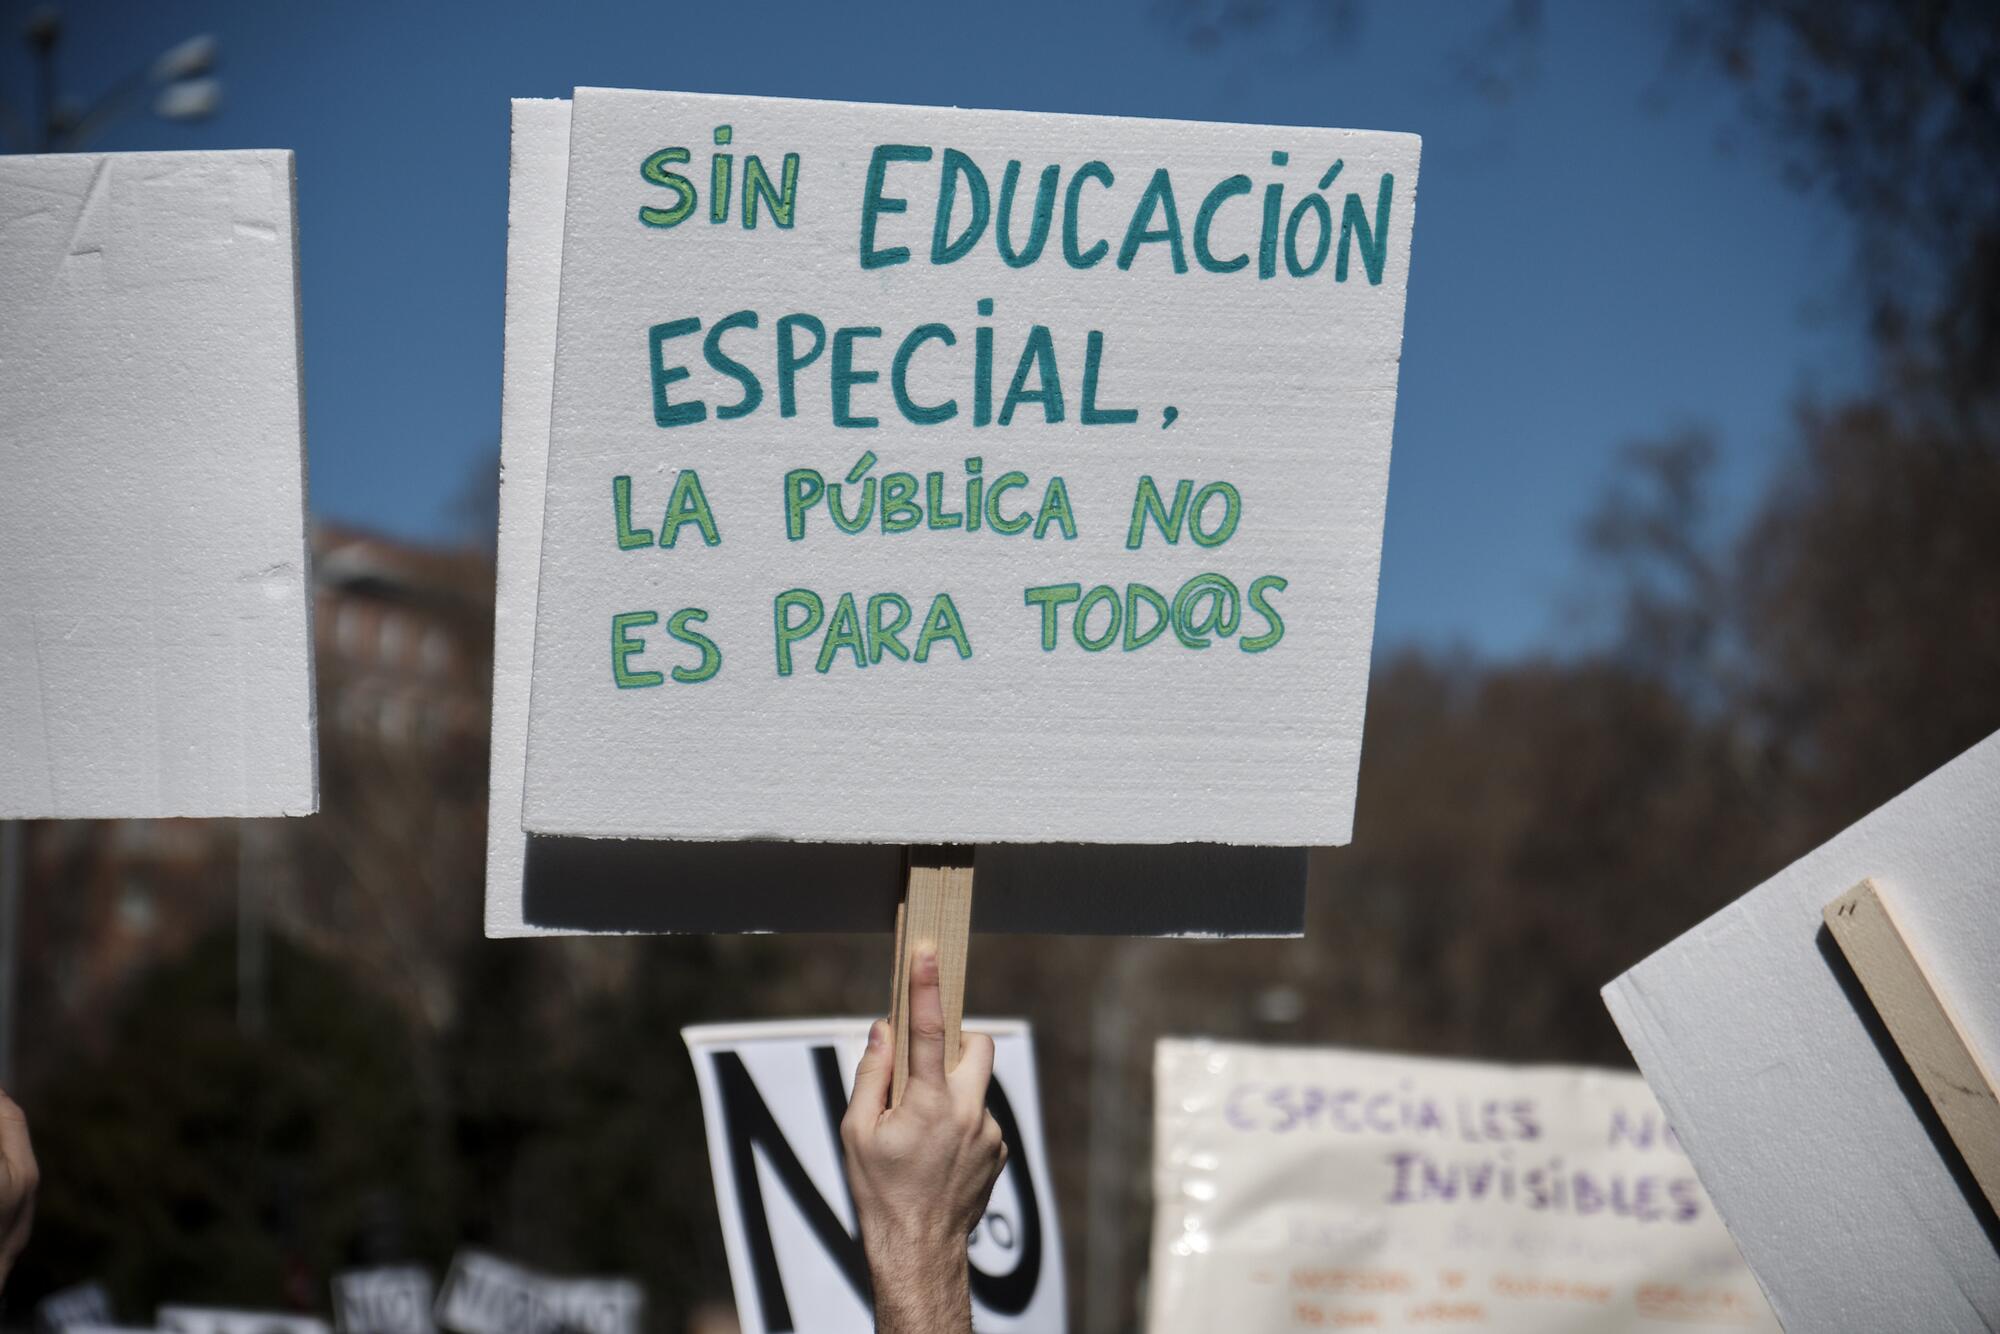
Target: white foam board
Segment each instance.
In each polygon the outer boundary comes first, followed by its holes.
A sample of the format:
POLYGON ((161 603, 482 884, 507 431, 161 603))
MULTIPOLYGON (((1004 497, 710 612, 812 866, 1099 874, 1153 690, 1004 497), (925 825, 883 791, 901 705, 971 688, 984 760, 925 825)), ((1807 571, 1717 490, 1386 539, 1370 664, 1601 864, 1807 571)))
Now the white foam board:
MULTIPOLYGON (((1420 148, 1414 135, 583 89, 574 98, 523 824, 539 834, 830 841, 1340 844, 1351 835, 1420 148), (1173 600, 1205 573, 1225 577, 1236 595, 1189 601, 1180 625, 1132 648, 1086 649, 1063 608, 1046 650, 1032 589, 1076 582, 1083 597, 1102 585, 1083 639, 1104 638, 1114 602, 1153 622, 1137 583, 1173 600), (790 536, 786 476, 804 468, 848 489, 908 473, 925 515, 915 530, 837 531, 822 499, 790 536), (933 224, 947 149, 983 170, 993 219, 965 257, 932 263, 933 224), (1207 546, 1148 527, 1137 550, 1126 545, 1141 479, 1152 476, 1170 509, 1179 484, 1234 486, 1241 510, 1226 541, 1227 492, 1208 493, 1207 546), (842 622, 841 595, 905 597, 911 621, 896 650, 821 652, 842 622), (1020 258, 1044 167, 1059 168, 1041 257, 1010 265, 995 242, 1007 161, 1022 162, 1009 237, 1020 258), (794 415, 784 416, 777 325, 798 312, 824 322, 825 351, 798 375, 794 415), (867 267, 862 220, 877 148, 919 146, 930 160, 887 165, 875 249, 910 248, 909 263, 867 267), (799 156, 789 227, 761 194, 756 227, 744 226, 752 156, 773 181, 799 156), (687 471, 699 477, 719 540, 661 521, 687 471), (781 662, 774 619, 810 620, 811 606, 779 603, 794 588, 819 598, 823 623, 781 662), (759 378, 756 410, 731 416, 748 391, 703 344, 736 311, 760 322, 726 327, 716 348, 759 378), (952 599, 966 642, 936 637, 919 663, 915 643, 943 593, 952 599), (722 662, 701 680, 697 647, 668 637, 675 613, 690 610, 722 662), (1047 329, 1064 409, 1011 392, 1045 387, 1035 329, 1047 329), (1137 414, 1116 424, 1084 422, 1091 334, 1102 334, 1094 407, 1137 414), (1335 275, 1349 196, 1374 237, 1368 261, 1355 230, 1343 281, 1335 275), (1283 187, 1269 278, 1259 277, 1266 187, 1283 187), (1026 485, 968 512, 974 458, 986 488, 1018 470, 1026 485), (980 425, 980 330, 992 331, 992 421, 980 425), (1136 240, 1168 225, 1154 181, 1171 180, 1182 242, 1136 240), (846 343, 859 379, 843 412, 830 373, 846 343), (1267 575, 1284 634, 1248 605, 1251 584, 1267 575), (714 222, 715 155, 730 157, 730 204, 714 222), (1076 532, 1068 538, 1048 497, 1063 478, 1076 532), (894 358, 908 346, 907 412, 897 407, 894 358), (955 341, 905 342, 930 324, 948 325, 955 341), (625 541, 615 520, 621 477, 630 483, 625 541), (1042 535, 996 531, 1026 510, 1042 535), (1318 266, 1317 225, 1320 198, 1331 228, 1318 266), (703 324, 686 337, 653 332, 688 318, 703 324), (675 409, 699 401, 703 420, 676 425, 675 409), (665 226, 689 189, 700 208, 665 226), (658 617, 613 634, 627 612, 658 617), (950 421, 914 420, 951 401, 950 421), (1302 207, 1290 259, 1282 236, 1302 207), (1230 632, 1199 633, 1216 613, 1230 632)), ((972 217, 965 184, 949 232, 972 217)), ((813 344, 810 326, 795 326, 795 354, 813 344)))
MULTIPOLYGON (((525 835, 520 823, 557 310, 569 119, 568 101, 520 99, 513 103, 500 531, 485 926, 489 936, 673 931, 887 930, 904 880, 900 850, 879 847, 584 839, 525 835), (729 893, 692 892, 726 883, 729 893)), ((974 929, 1147 934, 1297 935, 1303 923, 1304 858, 1289 851, 1213 847, 1166 849, 995 845, 981 850, 974 929)))
POLYGON ((1823 906, 1864 878, 1873 877, 1894 904, 1899 924, 1988 1069, 2000 1062, 2000 740, 1996 734, 1618 978, 1605 989, 1605 1001, 1754 1272, 1787 1329, 1986 1331, 2000 1326, 2000 1243, 1948 1143, 1933 1139, 1929 1108, 1823 927, 1823 906))
POLYGON ((530 684, 554 363, 570 108, 565 100, 515 99, 512 104, 501 443, 501 471, 488 829, 486 929, 489 936, 539 934, 522 916, 527 838, 520 825, 530 684))
POLYGON ((0 158, 0 818, 295 815, 317 808, 292 154, 281 151, 67 155, 0 158))

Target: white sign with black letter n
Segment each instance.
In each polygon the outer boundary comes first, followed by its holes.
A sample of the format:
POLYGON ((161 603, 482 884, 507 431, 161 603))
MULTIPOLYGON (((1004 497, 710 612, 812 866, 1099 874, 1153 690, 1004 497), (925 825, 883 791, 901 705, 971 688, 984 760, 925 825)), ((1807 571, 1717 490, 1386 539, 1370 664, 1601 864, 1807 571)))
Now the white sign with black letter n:
MULTIPOLYGON (((741 1325, 747 1334, 866 1334, 874 1329, 867 1267, 843 1167, 839 1130, 870 1021, 850 1019, 695 1027, 683 1030, 697 1073, 723 1232, 741 1325)), ((969 1240, 970 1282, 976 1326, 982 1331, 1063 1334, 1065 1316, 1060 1237, 1044 1147, 1030 1031, 1024 1021, 965 1020, 965 1029, 992 1035, 996 1059, 987 1102, 1007 1141, 1008 1159, 983 1220, 969 1240)))

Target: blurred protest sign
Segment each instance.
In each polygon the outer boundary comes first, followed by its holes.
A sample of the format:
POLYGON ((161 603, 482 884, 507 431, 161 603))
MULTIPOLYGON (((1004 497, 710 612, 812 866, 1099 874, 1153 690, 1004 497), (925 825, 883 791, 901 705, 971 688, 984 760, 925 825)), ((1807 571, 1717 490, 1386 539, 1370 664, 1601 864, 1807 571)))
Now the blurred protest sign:
POLYGON ((89 1281, 48 1293, 35 1305, 34 1324, 37 1334, 55 1334, 75 1326, 108 1327, 115 1323, 108 1292, 100 1282, 89 1281))
POLYGON ((1985 1072, 2000 1069, 2000 737, 1995 734, 1609 984, 1605 1001, 1780 1317, 1790 1329, 2000 1329, 2000 1223, 1825 924, 1825 907, 1866 879, 1895 904, 1897 923, 1985 1072))
POLYGON ((522 825, 537 835, 912 842, 1342 844, 1351 832, 1414 207, 1419 142, 1410 135, 584 89, 573 100, 522 825))
POLYGON ((1777 1326, 1647 1088, 1637 1076, 1578 1068, 1520 1067, 1319 1049, 1165 1040, 1156 1047, 1155 1218, 1148 1329, 1153 1334, 1207 1334, 1222 1329, 1339 1328, 1413 1329, 1441 1324, 1538 1334, 1690 1328, 1775 1330, 1777 1326))
POLYGON ((270 816, 308 813, 318 806, 308 608, 292 154, 265 151, 0 157, 0 291, 7 295, 0 331, 0 817, 270 816))
POLYGON ((438 1295, 434 1316, 437 1325, 458 1334, 640 1334, 644 1295, 636 1282, 620 1278, 569 1279, 550 1276, 476 1250, 460 1250, 455 1257, 438 1295))
MULTIPOLYGON (((682 1030, 695 1066, 728 1259, 741 1322, 747 1334, 797 1330, 804 1334, 863 1334, 873 1328, 867 1269, 844 1173, 839 1128, 870 1021, 855 1019, 702 1026, 682 1030)), ((982 1331, 1063 1331, 1064 1284, 1057 1212, 1048 1174, 1031 1035, 1023 1021, 966 1020, 966 1027, 993 1036, 996 1060, 987 1103, 1006 1139, 1009 1155, 985 1218, 968 1243, 974 1320, 982 1331)))
POLYGON ((332 1334, 326 1322, 316 1318, 276 1312, 163 1305, 156 1312, 156 1328, 168 1334, 332 1334))
POLYGON ((333 1278, 334 1323, 337 1334, 434 1334, 432 1310, 436 1290, 430 1271, 420 1266, 396 1266, 343 1271, 333 1278))
MULTIPOLYGON (((571 115, 568 101, 518 99, 513 103, 500 512, 485 930, 494 936, 605 931, 882 930, 892 921, 905 874, 901 848, 858 843, 793 844, 769 839, 666 843, 524 833, 521 820, 552 402, 571 115), (725 882, 728 894, 680 891, 725 882)), ((1304 855, 1298 849, 1207 845, 1151 848, 1042 844, 982 848, 974 930, 1197 935, 1294 935, 1303 927, 1304 855)))

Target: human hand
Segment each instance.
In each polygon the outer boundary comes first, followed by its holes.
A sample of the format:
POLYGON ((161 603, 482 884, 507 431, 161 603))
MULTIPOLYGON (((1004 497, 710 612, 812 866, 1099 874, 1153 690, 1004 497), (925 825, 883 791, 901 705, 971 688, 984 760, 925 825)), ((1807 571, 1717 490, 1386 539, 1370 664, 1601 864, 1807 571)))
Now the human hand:
POLYGON ((1001 1131, 985 1105, 995 1051, 990 1036, 963 1033, 959 1065, 945 1070, 945 1029, 936 951, 926 946, 919 949, 910 975, 910 1074, 902 1104, 892 1109, 888 1105, 895 1060, 894 1039, 887 1023, 876 1021, 857 1071, 853 1096, 841 1127, 847 1177, 856 1205, 874 1288, 878 1334, 930 1334, 971 1328, 967 1241, 982 1216, 1007 1156, 1001 1131))
POLYGON ((0 1090, 0 1288, 4 1288, 5 1282, 14 1262, 27 1243, 39 1181, 39 1174, 29 1137, 26 1117, 21 1108, 0 1090))

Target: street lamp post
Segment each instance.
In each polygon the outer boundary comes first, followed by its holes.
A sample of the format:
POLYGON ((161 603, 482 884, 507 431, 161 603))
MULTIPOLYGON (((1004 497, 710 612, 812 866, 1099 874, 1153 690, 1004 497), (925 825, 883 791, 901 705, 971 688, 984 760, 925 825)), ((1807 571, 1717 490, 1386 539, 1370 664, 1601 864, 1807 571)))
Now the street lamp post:
MULTIPOLYGON (((41 153, 75 151, 84 146, 109 123, 126 112, 141 95, 154 90, 152 113, 165 119, 183 121, 201 120, 214 113, 220 102, 220 82, 212 75, 218 59, 218 43, 212 35, 202 33, 171 46, 150 62, 128 73, 80 111, 58 93, 57 55, 64 29, 60 12, 52 5, 44 5, 31 14, 22 32, 36 70, 36 104, 27 118, 28 133, 16 132, 17 147, 41 153)), ((17 122, 23 118, 11 114, 6 119, 17 122)))

